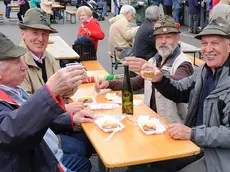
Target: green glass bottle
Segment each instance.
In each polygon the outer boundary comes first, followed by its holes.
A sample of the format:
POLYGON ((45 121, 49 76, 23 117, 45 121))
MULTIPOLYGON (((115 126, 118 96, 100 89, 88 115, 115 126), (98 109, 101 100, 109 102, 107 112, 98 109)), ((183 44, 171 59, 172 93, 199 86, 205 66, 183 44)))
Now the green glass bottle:
POLYGON ((124 78, 123 82, 122 97, 122 113, 124 114, 133 115, 133 92, 130 79, 129 67, 128 65, 124 65, 124 78))

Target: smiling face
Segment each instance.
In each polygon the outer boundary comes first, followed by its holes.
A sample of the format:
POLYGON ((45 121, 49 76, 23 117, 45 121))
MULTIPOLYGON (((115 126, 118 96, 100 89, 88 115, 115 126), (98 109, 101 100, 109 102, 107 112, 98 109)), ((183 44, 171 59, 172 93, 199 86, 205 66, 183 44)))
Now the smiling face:
POLYGON ((172 54, 178 44, 180 38, 179 34, 171 33, 167 33, 169 34, 163 34, 155 35, 156 45, 156 49, 157 49, 159 54, 163 57, 167 57, 172 54))
POLYGON ((230 52, 230 43, 229 39, 227 39, 221 36, 213 35, 208 35, 206 36, 202 36, 201 41, 201 53, 203 56, 205 61, 209 67, 213 70, 215 70, 215 68, 220 67, 224 64, 228 57, 230 52))
POLYGON ((26 76, 26 71, 28 67, 27 66, 21 58, 13 58, 0 62, 2 63, 0 69, 0 84, 12 87, 15 87, 21 84, 25 78, 26 76))
POLYGON ((81 23, 83 23, 90 19, 91 16, 88 16, 85 11, 82 11, 78 13, 78 16, 81 23))
POLYGON ((48 44, 49 36, 49 31, 45 30, 37 29, 28 28, 21 31, 21 34, 24 41, 28 49, 35 55, 40 58, 45 50, 48 44))

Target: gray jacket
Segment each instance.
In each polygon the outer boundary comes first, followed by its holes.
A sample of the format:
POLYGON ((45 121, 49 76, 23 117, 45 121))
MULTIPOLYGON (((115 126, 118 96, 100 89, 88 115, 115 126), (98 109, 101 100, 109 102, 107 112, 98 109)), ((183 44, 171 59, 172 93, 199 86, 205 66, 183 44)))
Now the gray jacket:
POLYGON ((230 5, 227 5, 229 4, 225 1, 227 0, 221 0, 211 11, 209 18, 209 21, 211 21, 218 18, 219 17, 225 20, 229 23, 230 23, 230 5))
POLYGON ((155 87, 166 97, 176 102, 189 102, 188 115, 185 124, 190 127, 194 128, 194 142, 199 146, 204 148, 204 155, 206 166, 208 172, 230 172, 229 164, 230 160, 230 130, 229 126, 230 116, 230 66, 230 58, 228 58, 223 67, 216 71, 216 88, 206 98, 204 102, 203 119, 203 125, 199 126, 195 126, 196 120, 196 116, 198 112, 199 108, 199 99, 202 92, 203 84, 205 80, 207 71, 207 67, 206 65, 200 68, 198 68, 192 76, 179 81, 175 81, 171 79, 164 77, 162 81, 156 84, 155 83, 155 87))

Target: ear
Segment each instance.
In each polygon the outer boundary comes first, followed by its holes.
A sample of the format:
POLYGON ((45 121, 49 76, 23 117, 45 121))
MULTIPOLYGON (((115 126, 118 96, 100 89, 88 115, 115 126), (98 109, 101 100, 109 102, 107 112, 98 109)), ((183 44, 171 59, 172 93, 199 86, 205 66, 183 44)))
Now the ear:
POLYGON ((0 75, 0 80, 2 80, 2 78, 3 78, 1 74, 0 75))
POLYGON ((230 53, 230 39, 228 39, 228 53, 230 53))
POLYGON ((25 30, 22 29, 21 32, 22 39, 24 40, 25 36, 25 30))

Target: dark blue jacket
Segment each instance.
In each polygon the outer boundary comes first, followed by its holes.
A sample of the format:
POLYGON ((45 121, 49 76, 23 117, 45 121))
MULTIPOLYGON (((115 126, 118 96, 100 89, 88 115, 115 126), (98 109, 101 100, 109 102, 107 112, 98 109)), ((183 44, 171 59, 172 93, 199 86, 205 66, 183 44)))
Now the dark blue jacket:
POLYGON ((146 60, 148 60, 152 57, 157 53, 157 51, 155 47, 155 39, 153 35, 154 30, 154 26, 152 22, 150 21, 151 20, 145 19, 142 24, 139 28, 136 34, 135 41, 133 47, 133 56, 142 58, 146 60))
POLYGON ((188 13, 191 14, 199 14, 200 12, 200 1, 198 0, 188 0, 188 13))
POLYGON ((0 166, 1 172, 62 172, 60 165, 46 143, 43 139, 43 137, 50 125, 59 115, 64 113, 63 109, 60 105, 65 106, 62 102, 58 104, 56 102, 47 89, 46 86, 44 86, 39 90, 28 100, 20 107, 8 96, 0 89, 0 166))
POLYGON ((172 6, 173 4, 172 0, 162 0, 162 3, 163 5, 172 6))

